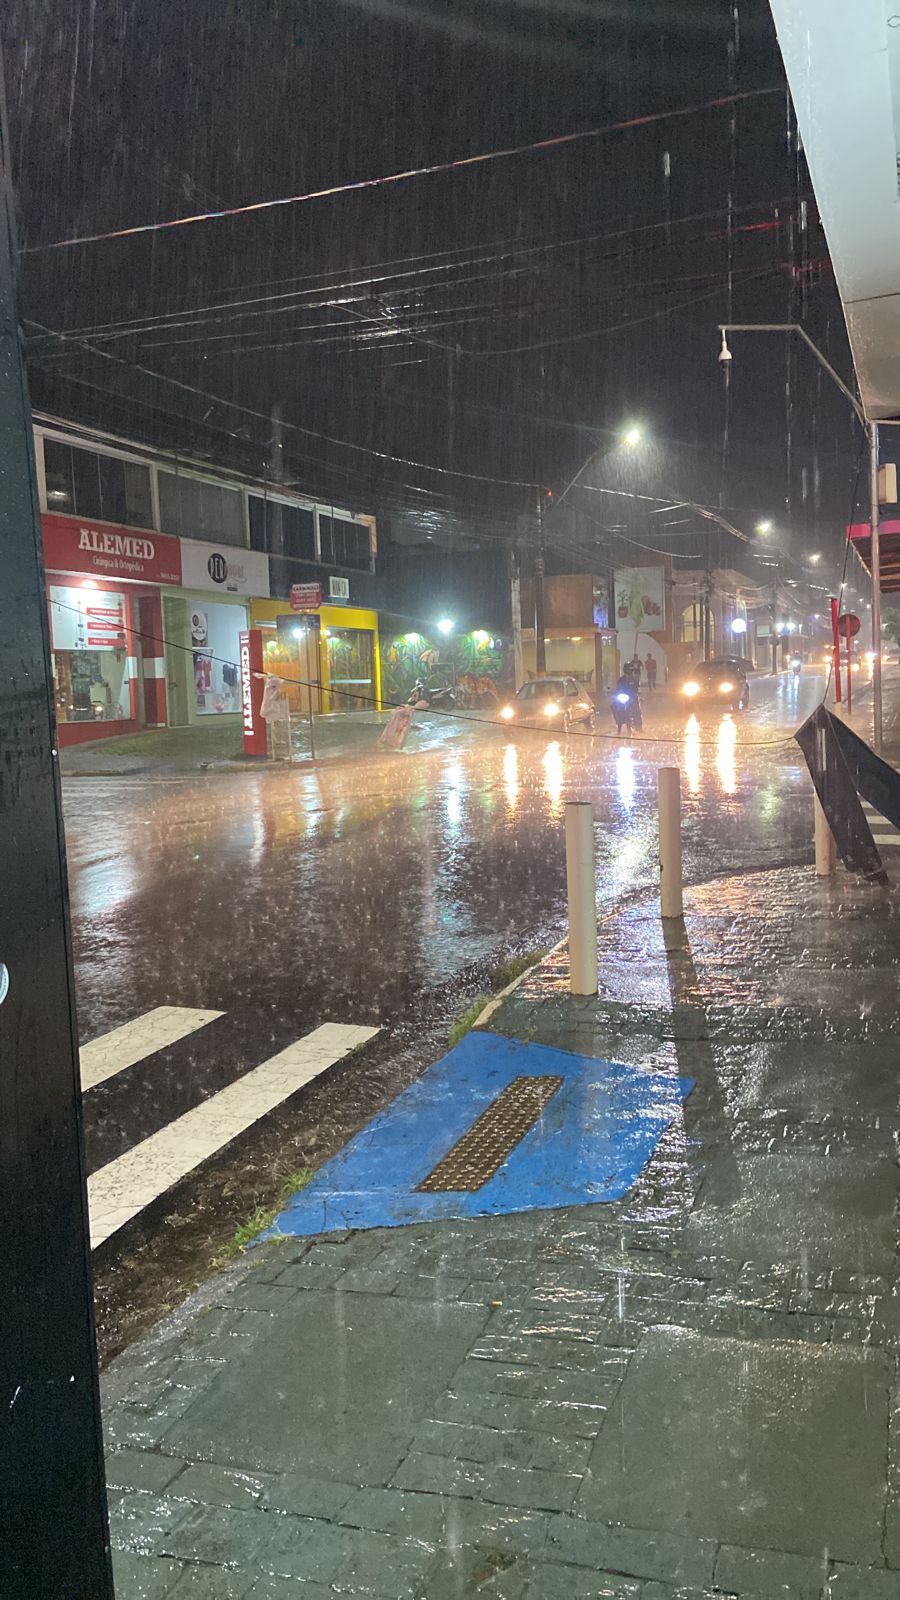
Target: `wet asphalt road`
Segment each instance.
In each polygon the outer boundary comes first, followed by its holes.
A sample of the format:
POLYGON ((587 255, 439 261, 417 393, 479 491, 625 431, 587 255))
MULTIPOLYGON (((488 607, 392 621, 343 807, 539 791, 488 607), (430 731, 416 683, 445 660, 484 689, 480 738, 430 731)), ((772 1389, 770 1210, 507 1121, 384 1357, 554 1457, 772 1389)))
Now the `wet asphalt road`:
POLYGON ((418 754, 414 749, 309 769, 167 778, 77 779, 64 784, 80 1036, 83 1043, 159 1005, 196 1006, 226 1013, 208 1028, 129 1068, 85 1097, 88 1171, 96 1170, 324 1021, 380 1024, 379 1039, 298 1094, 101 1247, 97 1255, 100 1334, 108 1351, 203 1271, 219 1245, 257 1204, 270 1203, 279 1175, 323 1158, 442 1051, 452 1015, 489 987, 489 970, 511 955, 548 944, 563 933, 565 881, 562 823, 566 799, 590 799, 595 806, 600 911, 654 885, 656 769, 663 762, 683 768, 685 876, 697 881, 730 871, 805 859, 812 849, 809 784, 790 733, 821 697, 823 678, 756 680, 749 714, 692 721, 667 700, 646 707, 645 740, 524 734, 514 743, 483 723, 418 754))

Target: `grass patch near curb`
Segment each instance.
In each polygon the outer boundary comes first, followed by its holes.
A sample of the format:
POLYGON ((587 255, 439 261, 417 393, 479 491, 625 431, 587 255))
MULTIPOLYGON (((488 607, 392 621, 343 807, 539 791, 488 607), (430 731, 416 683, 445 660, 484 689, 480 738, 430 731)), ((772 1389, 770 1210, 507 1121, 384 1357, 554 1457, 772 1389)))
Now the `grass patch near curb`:
POLYGON ((219 1254, 215 1264, 220 1266, 234 1260, 241 1255, 257 1236, 271 1226, 279 1213, 291 1198, 308 1184, 314 1175, 314 1168, 302 1168, 286 1175, 279 1187, 276 1203, 270 1208, 258 1207, 245 1221, 237 1227, 232 1237, 219 1254))
POLYGON ((491 999, 491 995, 482 995, 459 1017, 452 1024, 448 1032, 448 1045, 452 1050, 474 1026, 479 1016, 491 999))
POLYGON ((496 994, 506 987, 530 968, 542 961, 549 953, 549 947, 543 947, 512 958, 500 965, 491 975, 491 990, 496 994))
POLYGON ((448 1032, 448 1047, 453 1049, 475 1025, 481 1013, 494 997, 506 988, 530 968, 539 963, 550 951, 545 947, 511 958, 494 969, 490 975, 491 992, 479 996, 452 1024, 448 1032))

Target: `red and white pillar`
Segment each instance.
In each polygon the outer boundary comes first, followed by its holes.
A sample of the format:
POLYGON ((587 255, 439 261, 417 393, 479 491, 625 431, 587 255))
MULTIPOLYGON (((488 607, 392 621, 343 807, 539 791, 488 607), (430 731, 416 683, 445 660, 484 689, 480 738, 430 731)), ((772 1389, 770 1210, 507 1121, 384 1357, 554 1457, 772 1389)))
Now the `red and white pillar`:
POLYGON ((144 720, 147 727, 167 726, 167 704, 166 667, 161 594, 157 591, 140 597, 136 604, 143 664, 143 703, 144 720))

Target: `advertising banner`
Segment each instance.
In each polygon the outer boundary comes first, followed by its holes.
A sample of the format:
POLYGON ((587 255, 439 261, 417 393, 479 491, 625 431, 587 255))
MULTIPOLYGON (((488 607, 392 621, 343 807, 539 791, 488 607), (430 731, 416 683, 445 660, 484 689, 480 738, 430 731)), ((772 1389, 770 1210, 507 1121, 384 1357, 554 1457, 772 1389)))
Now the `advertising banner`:
POLYGON ((241 699, 244 753, 249 756, 262 757, 267 756, 267 727, 261 713, 264 684, 262 632, 255 628, 239 633, 241 699))
POLYGON ((615 602, 614 626, 618 632, 661 631, 665 629, 665 568, 661 566, 646 567, 617 567, 614 576, 615 602))
POLYGON ((261 552, 191 540, 181 540, 182 586, 189 589, 198 589, 263 598, 270 596, 269 565, 267 554, 261 552))
POLYGON ((98 577, 176 585, 181 584, 181 553, 179 540, 156 532, 109 525, 93 525, 79 519, 58 514, 43 514, 41 518, 45 568, 49 572, 83 573, 98 577))

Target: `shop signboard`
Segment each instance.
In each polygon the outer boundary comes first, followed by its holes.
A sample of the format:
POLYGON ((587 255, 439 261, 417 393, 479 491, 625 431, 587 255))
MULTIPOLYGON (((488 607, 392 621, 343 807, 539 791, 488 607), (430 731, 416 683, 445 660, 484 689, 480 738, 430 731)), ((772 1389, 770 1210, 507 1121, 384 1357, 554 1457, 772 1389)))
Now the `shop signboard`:
POLYGON ((615 600, 615 627, 618 632, 633 633, 640 631, 662 631, 665 627, 665 570, 663 566, 617 567, 614 576, 615 600))
POLYGON ((329 598, 332 602, 345 603, 350 601, 350 583, 348 578, 336 576, 329 576, 329 598))
POLYGON ((158 584, 180 585, 182 580, 180 540, 151 531, 106 524, 93 525, 78 518, 49 513, 41 516, 45 568, 49 572, 61 572, 158 584))
POLYGON ((264 687, 263 648, 261 630, 255 628, 241 632, 239 638, 241 701, 244 755, 259 757, 267 755, 267 726, 261 712, 264 687))
POLYGON ((315 611, 322 605, 322 587, 320 583, 296 583, 291 586, 290 597, 290 603, 293 611, 315 611))
POLYGON ((226 545, 222 546, 200 541, 181 539, 182 585, 186 588, 261 598, 269 598, 270 590, 268 556, 264 553, 226 545))

